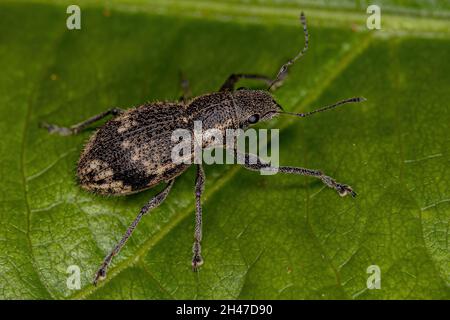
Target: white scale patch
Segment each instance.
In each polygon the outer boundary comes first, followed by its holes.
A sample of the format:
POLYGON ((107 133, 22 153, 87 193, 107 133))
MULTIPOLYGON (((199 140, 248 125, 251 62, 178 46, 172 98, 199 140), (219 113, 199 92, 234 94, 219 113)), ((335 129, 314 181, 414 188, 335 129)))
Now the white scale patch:
POLYGON ((122 120, 120 125, 118 129, 117 130, 118 133, 122 133, 135 126, 138 124, 136 121, 130 121, 126 119, 122 120))

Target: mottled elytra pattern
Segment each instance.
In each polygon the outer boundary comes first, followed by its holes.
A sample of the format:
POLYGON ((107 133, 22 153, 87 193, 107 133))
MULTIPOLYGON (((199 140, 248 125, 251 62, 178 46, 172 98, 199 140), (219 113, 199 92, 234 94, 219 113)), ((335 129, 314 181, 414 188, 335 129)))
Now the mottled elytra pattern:
POLYGON ((162 181, 166 181, 182 172, 186 168, 173 165, 170 160, 171 152, 171 133, 177 128, 188 128, 187 118, 184 122, 185 112, 183 105, 172 103, 155 103, 141 106, 127 111, 109 121, 94 134, 88 142, 79 160, 77 173, 81 186, 86 190, 106 195, 125 195, 148 188, 162 181))
MULTIPOLYGON (((79 160, 77 173, 81 186, 88 191, 105 195, 125 195, 144 190, 164 181, 167 185, 163 190, 151 199, 143 207, 120 241, 105 258, 94 278, 94 284, 106 277, 107 269, 114 256, 118 254, 144 215, 162 203, 170 192, 175 178, 188 168, 189 164, 175 164, 172 160, 172 150, 179 141, 172 141, 172 134, 177 129, 187 129, 193 137, 195 121, 201 122, 202 130, 218 129, 224 137, 227 129, 244 129, 261 121, 269 120, 278 114, 288 114, 304 118, 315 113, 331 109, 346 103, 361 102, 361 98, 348 99, 306 114, 294 114, 283 112, 281 107, 274 99, 269 91, 270 88, 278 88, 287 74, 288 68, 306 52, 308 45, 308 35, 305 17, 302 12, 300 19, 305 35, 305 46, 295 57, 282 66, 274 79, 262 75, 248 74, 231 74, 217 92, 204 95, 188 101, 186 94, 189 90, 185 80, 181 82, 185 95, 177 102, 158 102, 146 104, 126 111, 114 108, 93 117, 85 121, 68 128, 47 124, 43 124, 50 132, 65 135, 76 134, 91 124, 109 115, 116 116, 98 130, 89 140, 79 160), (267 90, 234 90, 236 83, 243 78, 261 81, 268 85, 267 90)), ((327 186, 337 191, 339 195, 356 195, 352 188, 337 181, 317 170, 295 167, 282 167, 276 168, 262 161, 255 155, 243 154, 244 167, 250 170, 262 170, 315 177, 319 179, 327 186)), ((194 271, 204 263, 201 255, 202 219, 201 196, 204 189, 205 176, 202 164, 197 164, 197 176, 195 185, 196 213, 192 265, 194 271)), ((216 147, 218 142, 202 139, 202 148, 208 148, 213 142, 216 147)), ((194 139, 191 139, 191 154, 182 156, 193 159, 194 139)))

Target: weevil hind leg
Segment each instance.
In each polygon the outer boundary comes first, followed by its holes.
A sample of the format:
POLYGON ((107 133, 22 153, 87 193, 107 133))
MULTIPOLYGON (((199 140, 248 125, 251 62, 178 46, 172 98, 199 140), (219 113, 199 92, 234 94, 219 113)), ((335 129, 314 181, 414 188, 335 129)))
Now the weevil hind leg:
POLYGON ((40 127, 47 129, 50 134, 58 134, 64 136, 74 135, 79 133, 93 123, 102 119, 110 115, 116 116, 125 111, 119 108, 111 108, 111 109, 96 115, 84 121, 69 127, 61 127, 57 125, 53 124, 49 124, 45 122, 40 123, 40 127))
POLYGON ((352 197, 356 197, 356 193, 350 186, 338 182, 333 178, 323 174, 320 170, 310 169, 299 167, 282 166, 278 167, 273 167, 269 164, 264 162, 258 157, 255 155, 247 153, 241 153, 235 150, 235 155, 241 157, 239 163, 243 162, 243 166, 247 169, 254 171, 268 171, 279 172, 289 174, 295 174, 300 175, 309 176, 320 179, 325 185, 337 191, 339 195, 343 197, 347 195, 351 195, 352 197))
POLYGON ((168 182, 168 183, 164 189, 147 202, 142 208, 137 216, 128 228, 122 238, 117 244, 114 248, 105 258, 100 267, 96 273, 92 284, 96 285, 100 281, 106 278, 107 270, 114 256, 117 255, 130 237, 140 221, 144 215, 153 209, 159 206, 167 197, 172 187, 175 180, 173 179, 168 182))
POLYGON ((203 264, 203 259, 201 255, 202 226, 202 214, 201 197, 204 190, 205 176, 202 164, 197 164, 197 173, 195 189, 196 205, 195 226, 194 239, 193 252, 192 265, 193 271, 197 271, 199 267, 203 264))

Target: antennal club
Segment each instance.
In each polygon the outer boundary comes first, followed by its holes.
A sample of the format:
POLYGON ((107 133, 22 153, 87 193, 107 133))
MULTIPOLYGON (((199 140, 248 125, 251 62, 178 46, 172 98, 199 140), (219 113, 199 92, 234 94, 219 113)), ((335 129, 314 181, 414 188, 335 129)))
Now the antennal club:
POLYGON ((283 76, 287 71, 290 65, 291 66, 297 60, 303 56, 306 51, 307 51, 308 47, 309 36, 307 28, 306 18, 303 12, 301 12, 300 19, 300 21, 303 26, 303 27, 305 42, 303 49, 293 58, 291 59, 281 67, 276 77, 270 83, 267 89, 268 90, 270 90, 273 85, 279 81, 282 80, 283 76))

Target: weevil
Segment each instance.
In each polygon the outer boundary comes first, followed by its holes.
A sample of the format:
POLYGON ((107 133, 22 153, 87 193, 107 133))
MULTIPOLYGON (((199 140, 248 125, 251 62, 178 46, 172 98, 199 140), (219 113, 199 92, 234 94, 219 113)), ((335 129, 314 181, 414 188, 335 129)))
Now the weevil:
MULTIPOLYGON (((304 45, 294 58, 283 64, 274 78, 256 74, 231 74, 217 92, 207 94, 190 99, 186 96, 189 89, 186 81, 182 81, 183 95, 178 102, 159 102, 149 103, 127 110, 113 108, 70 127, 61 127, 53 124, 41 123, 49 132, 65 136, 77 134, 95 122, 109 116, 114 116, 91 136, 84 148, 78 161, 77 174, 80 186, 87 191, 102 195, 112 195, 123 196, 149 189, 161 183, 166 183, 164 189, 153 197, 144 205, 119 242, 105 258, 94 277, 94 285, 106 277, 107 270, 113 258, 123 247, 144 215, 160 205, 167 197, 177 177, 191 165, 182 163, 178 165, 172 161, 171 152, 175 143, 171 138, 173 130, 182 128, 193 131, 194 121, 201 121, 205 129, 217 129, 224 133, 228 129, 246 129, 259 122, 266 121, 281 114, 304 117, 348 103, 360 102, 366 99, 360 97, 350 98, 308 113, 295 113, 285 112, 270 93, 281 85, 287 74, 288 68, 304 55, 308 48, 309 38, 305 15, 301 12, 300 19, 304 35, 304 45), (267 85, 266 90, 234 89, 240 79, 252 79, 261 81, 267 85)), ((193 270, 197 270, 203 263, 201 252, 202 228, 202 212, 201 199, 204 188, 205 176, 202 164, 196 164, 197 169, 195 191, 196 213, 192 265, 193 270)), ((340 183, 318 170, 296 167, 282 166, 276 168, 277 172, 302 175, 318 178, 327 186, 334 189, 342 196, 349 194, 353 197, 357 195, 350 186, 340 183)), ((271 165, 263 161, 256 156, 247 153, 243 155, 244 161, 243 166, 249 170, 274 169, 271 165), (249 161, 256 158, 256 162, 249 161)), ((202 142, 202 148, 208 148, 211 142, 202 142)))

